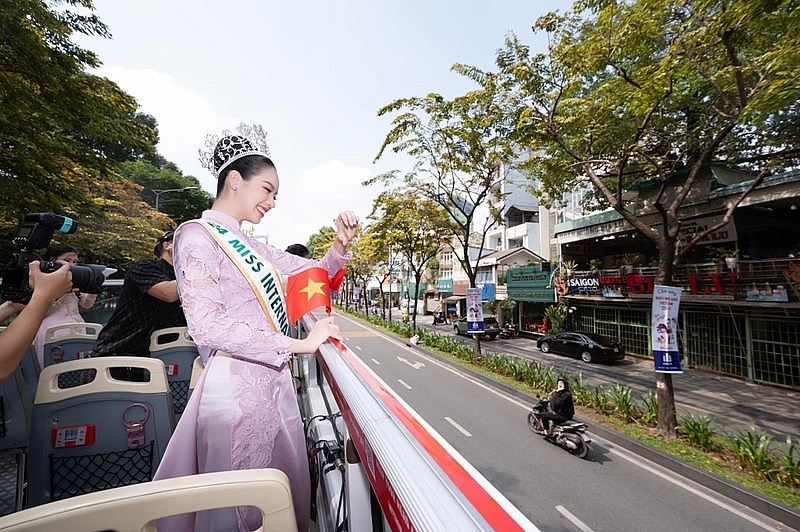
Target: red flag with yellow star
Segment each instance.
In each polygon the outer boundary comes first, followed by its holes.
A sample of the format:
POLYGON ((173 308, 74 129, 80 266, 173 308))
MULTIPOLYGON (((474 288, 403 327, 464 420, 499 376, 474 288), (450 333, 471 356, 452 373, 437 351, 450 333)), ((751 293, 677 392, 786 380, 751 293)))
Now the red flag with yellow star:
POLYGON ((328 272, 321 268, 310 268, 288 278, 287 284, 286 303, 289 321, 293 323, 309 312, 324 305, 329 313, 331 304, 329 288, 328 272))
POLYGON ((341 286, 345 276, 346 272, 345 268, 341 268, 330 280, 329 285, 330 291, 335 292, 339 290, 341 286))

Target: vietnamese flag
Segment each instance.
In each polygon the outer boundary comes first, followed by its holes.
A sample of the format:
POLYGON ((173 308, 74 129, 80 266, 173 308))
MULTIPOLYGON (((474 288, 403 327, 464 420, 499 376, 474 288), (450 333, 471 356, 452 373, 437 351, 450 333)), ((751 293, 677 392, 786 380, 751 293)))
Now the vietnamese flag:
POLYGON ((321 306, 325 306, 329 314, 331 303, 329 290, 328 273, 325 269, 314 267, 289 277, 287 283, 286 304, 289 321, 293 323, 309 312, 321 306))
POLYGON ((341 286, 345 276, 346 272, 345 268, 341 268, 330 280, 329 285, 330 291, 335 292, 339 290, 341 286))

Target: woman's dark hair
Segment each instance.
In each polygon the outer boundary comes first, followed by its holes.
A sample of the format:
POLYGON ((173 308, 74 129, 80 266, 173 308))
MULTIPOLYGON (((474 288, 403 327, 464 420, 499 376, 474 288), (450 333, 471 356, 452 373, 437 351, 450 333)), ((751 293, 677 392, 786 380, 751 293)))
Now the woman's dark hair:
POLYGON ((164 233, 157 241, 157 243, 154 249, 154 256, 159 259, 163 252, 164 246, 163 247, 164 242, 172 242, 174 238, 174 231, 171 230, 164 233))
POLYGON ((72 246, 65 244, 56 244, 47 250, 44 257, 44 260, 49 261, 55 261, 58 257, 67 253, 78 253, 78 250, 72 246))
POLYGON ((310 253, 308 249, 305 245, 298 243, 292 244, 287 247, 285 251, 292 254, 302 257, 306 258, 310 258, 310 253))
POLYGON ((220 195, 224 188, 225 183, 229 174, 233 170, 237 170, 245 181, 249 181, 251 178, 265 169, 275 169, 275 166, 271 159, 263 155, 248 155, 233 162, 225 168, 218 178, 217 198, 220 195))

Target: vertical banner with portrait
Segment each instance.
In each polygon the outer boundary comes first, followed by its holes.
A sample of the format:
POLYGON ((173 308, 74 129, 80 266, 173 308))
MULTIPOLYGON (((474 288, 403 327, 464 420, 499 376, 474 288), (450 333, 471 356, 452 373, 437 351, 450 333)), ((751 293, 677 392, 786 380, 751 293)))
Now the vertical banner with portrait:
POLYGON ((661 285, 654 285, 653 292, 651 324, 652 347, 656 372, 667 373, 682 373, 677 337, 677 330, 678 312, 681 293, 681 288, 661 285))
POLYGON ((468 288, 466 296, 467 316, 467 331, 469 334, 476 333, 482 333, 484 330, 484 320, 481 297, 482 293, 482 288, 468 288))

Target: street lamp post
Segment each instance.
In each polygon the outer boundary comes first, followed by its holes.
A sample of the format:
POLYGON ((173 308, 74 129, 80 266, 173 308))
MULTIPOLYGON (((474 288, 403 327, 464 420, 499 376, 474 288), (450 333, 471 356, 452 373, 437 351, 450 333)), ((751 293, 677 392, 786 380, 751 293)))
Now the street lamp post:
POLYGON ((171 189, 155 190, 151 189, 155 196, 155 209, 158 213, 159 209, 159 201, 161 194, 172 192, 183 192, 191 190, 196 190, 200 188, 196 186, 190 186, 188 187, 179 188, 175 189, 171 189))

